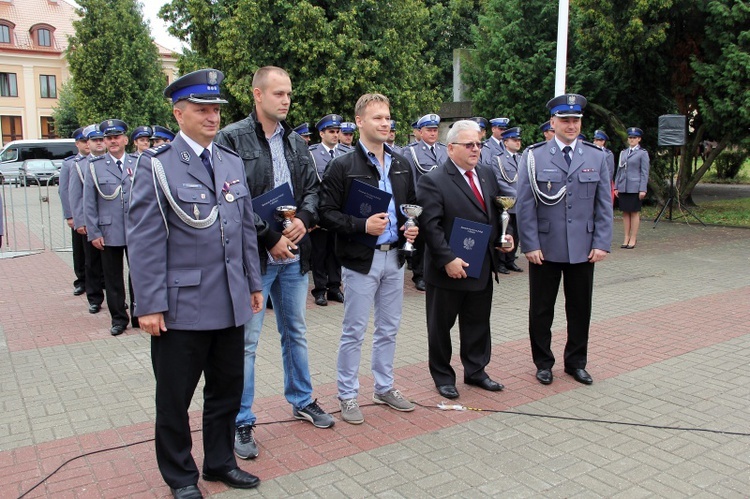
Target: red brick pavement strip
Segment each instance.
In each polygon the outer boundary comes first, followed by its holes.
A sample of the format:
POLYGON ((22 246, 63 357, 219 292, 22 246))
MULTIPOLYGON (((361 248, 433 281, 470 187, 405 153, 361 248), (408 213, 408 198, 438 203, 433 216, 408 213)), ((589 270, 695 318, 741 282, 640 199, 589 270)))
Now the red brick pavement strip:
MULTIPOLYGON (((593 324, 589 369, 599 381, 750 333, 750 287, 739 289, 673 304, 593 324)), ((412 413, 401 413, 380 407, 367 406, 372 393, 371 379, 363 377, 360 400, 367 420, 363 425, 353 426, 339 421, 332 430, 316 429, 303 421, 264 425, 263 421, 290 420, 290 408, 281 395, 257 400, 259 423, 257 434, 261 449, 261 456, 252 462, 240 462, 242 467, 268 480, 314 466, 486 416, 489 412, 445 412, 420 408, 412 413)), ((152 442, 97 454, 72 463, 27 497, 168 497, 169 493, 156 468, 152 442)), ((84 452, 150 438, 153 430, 151 422, 0 452, 0 472, 5 490, 22 493, 67 459, 84 452)), ((556 368, 557 379, 552 386, 542 386, 535 381, 526 341, 515 341, 495 346, 494 358, 488 370, 492 376, 503 380, 507 387, 502 394, 485 392, 459 383, 462 404, 477 408, 505 410, 574 389, 586 389, 556 368)), ((411 398, 433 407, 440 400, 433 388, 425 363, 397 369, 397 386, 411 398)), ((324 408, 335 409, 335 383, 317 387, 316 392, 324 408)), ((224 485, 200 481, 201 489, 208 495, 225 490, 224 485)), ((194 433, 194 454, 199 464, 202 458, 201 432, 194 433)), ((554 348, 558 353, 563 349, 564 333, 556 331, 554 348)), ((191 414, 195 429, 200 425, 200 413, 191 414)))

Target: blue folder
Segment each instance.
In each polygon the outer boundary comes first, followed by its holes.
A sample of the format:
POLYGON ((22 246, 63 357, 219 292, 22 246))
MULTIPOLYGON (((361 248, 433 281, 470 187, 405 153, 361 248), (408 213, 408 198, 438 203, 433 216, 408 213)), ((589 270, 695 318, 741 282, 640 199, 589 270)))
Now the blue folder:
POLYGON ((480 276, 484 259, 488 249, 488 245, 492 229, 490 225, 467 220, 460 218, 455 218, 450 237, 449 244, 454 254, 469 264, 464 270, 468 277, 477 278, 480 276))
MULTIPOLYGON (((376 187, 356 179, 352 181, 343 212, 348 215, 358 218, 367 218, 376 213, 382 213, 387 212, 392 196, 391 194, 376 187)), ((372 248, 376 247, 378 236, 362 233, 356 233, 351 236, 352 240, 360 243, 372 248)))
POLYGON ((283 228, 282 223, 275 218, 275 208, 279 206, 288 205, 295 206, 295 201, 288 183, 285 183, 280 186, 252 199, 252 204, 254 212, 260 216, 260 218, 269 223, 272 229, 278 232, 282 232, 283 228))

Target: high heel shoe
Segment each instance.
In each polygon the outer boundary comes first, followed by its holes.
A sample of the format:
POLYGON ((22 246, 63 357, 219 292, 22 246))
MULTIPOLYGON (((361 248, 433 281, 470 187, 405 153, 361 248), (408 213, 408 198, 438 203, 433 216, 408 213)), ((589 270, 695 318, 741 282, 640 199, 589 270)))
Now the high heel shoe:
POLYGON ((634 245, 627 245, 626 244, 625 249, 635 249, 636 245, 637 244, 632 244, 634 245))
POLYGON ((620 246, 621 249, 625 249, 629 247, 628 243, 625 243, 620 246))

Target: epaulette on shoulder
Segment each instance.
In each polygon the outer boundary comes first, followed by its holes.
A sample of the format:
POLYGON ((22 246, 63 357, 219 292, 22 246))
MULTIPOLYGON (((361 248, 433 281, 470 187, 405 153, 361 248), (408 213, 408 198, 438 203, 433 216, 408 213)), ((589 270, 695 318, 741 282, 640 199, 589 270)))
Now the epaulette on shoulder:
POLYGON ((224 151, 234 156, 239 157, 239 154, 230 148, 221 144, 215 143, 213 144, 215 145, 223 151, 224 151))
POLYGON ((135 152, 132 152, 128 155, 132 158, 136 159, 141 155, 135 152))
POLYGON ((343 150, 347 152, 353 149, 353 147, 345 144, 339 143, 338 146, 343 150))
POLYGON ((580 142, 584 143, 583 144, 601 151, 604 151, 604 148, 592 143, 587 141, 581 140, 580 142))
POLYGON ((416 141, 411 143, 410 143, 404 146, 404 148, 410 147, 414 147, 417 143, 416 141))
POLYGON ((535 144, 531 145, 526 148, 528 150, 532 150, 547 144, 546 140, 535 144))
POLYGON ((105 157, 104 153, 103 155, 95 156, 90 159, 90 162, 94 162, 96 161, 101 160, 105 157))
POLYGON ((443 143, 438 141, 438 142, 435 143, 438 145, 440 145, 447 148, 447 145, 443 143))
POLYGON ((155 147, 149 148, 142 153, 142 155, 152 156, 156 156, 162 153, 171 148, 171 143, 165 143, 155 147))
POLYGON ((321 144, 319 143, 315 143, 317 144, 310 145, 308 148, 309 151, 313 151, 318 150, 321 144))
POLYGON ((63 161, 68 161, 73 160, 75 159, 77 155, 72 155, 63 159, 63 161))

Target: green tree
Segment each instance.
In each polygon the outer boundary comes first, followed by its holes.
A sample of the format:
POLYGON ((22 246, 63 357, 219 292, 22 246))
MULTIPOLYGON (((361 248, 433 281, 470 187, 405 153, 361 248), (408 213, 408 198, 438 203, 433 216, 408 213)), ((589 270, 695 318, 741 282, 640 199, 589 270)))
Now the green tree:
POLYGON ((296 2, 278 2, 267 0, 173 0, 162 8, 161 17, 171 24, 170 32, 191 45, 191 51, 179 62, 181 70, 193 69, 200 65, 210 65, 225 72, 225 92, 231 102, 224 112, 224 122, 243 118, 252 108, 252 76, 258 68, 267 65, 280 66, 290 73, 295 95, 289 117, 291 123, 314 122, 325 114, 336 112, 352 120, 354 104, 361 93, 382 92, 392 101, 392 111, 402 133, 408 129, 408 121, 419 114, 436 109, 440 102, 440 92, 435 83, 439 69, 423 61, 429 25, 429 12, 422 0, 394 0, 388 3, 370 0, 356 2, 303 0, 296 2))
POLYGON ((78 0, 80 20, 74 21, 75 35, 71 37, 67 54, 73 81, 73 105, 79 123, 83 124, 101 121, 108 118, 117 118, 126 121, 131 127, 155 123, 167 123, 170 114, 169 107, 162 94, 166 80, 162 72, 158 51, 150 36, 148 25, 144 22, 140 6, 136 0, 78 0))
POLYGON ((56 134, 64 138, 71 137, 73 131, 82 126, 78 121, 74 100, 75 102, 74 84, 72 79, 68 79, 62 86, 59 92, 59 97, 58 104, 53 110, 53 117, 55 124, 56 134))

